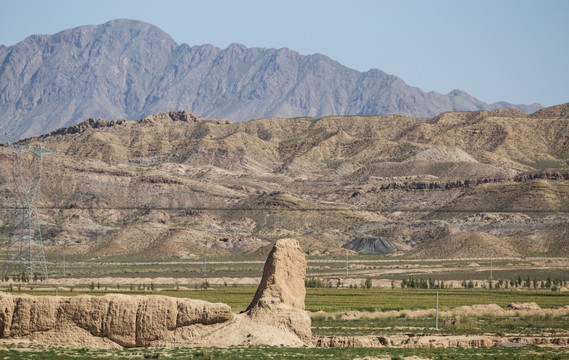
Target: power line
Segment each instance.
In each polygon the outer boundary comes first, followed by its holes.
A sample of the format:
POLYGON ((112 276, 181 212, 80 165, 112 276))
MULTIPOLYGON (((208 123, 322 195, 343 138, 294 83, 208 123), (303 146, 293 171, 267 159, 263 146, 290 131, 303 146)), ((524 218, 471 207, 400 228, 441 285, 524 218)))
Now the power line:
MULTIPOLYGON (((73 209, 82 210, 138 210, 142 211, 147 210, 180 211, 251 211, 274 212, 342 212, 347 210, 356 211, 379 212, 425 213, 503 213, 546 214, 569 213, 569 209, 565 210, 521 210, 511 209, 499 210, 477 209, 411 209, 395 208, 391 207, 387 208, 311 208, 296 208, 250 207, 235 207, 231 208, 223 207, 178 207, 146 206, 109 206, 103 207, 81 206, 72 205, 68 206, 44 206, 36 206, 37 209, 46 210, 69 210, 73 209)), ((0 206, 0 209, 7 210, 16 210, 21 208, 14 206, 0 206)))

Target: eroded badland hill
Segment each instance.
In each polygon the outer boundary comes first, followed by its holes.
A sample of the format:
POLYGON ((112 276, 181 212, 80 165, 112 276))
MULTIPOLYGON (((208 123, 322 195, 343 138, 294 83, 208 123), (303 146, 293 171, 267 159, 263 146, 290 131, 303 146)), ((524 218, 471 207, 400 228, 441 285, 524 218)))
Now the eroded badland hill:
MULTIPOLYGON (((307 254, 344 253, 343 245, 360 238, 367 243, 361 251, 391 252, 397 256, 463 258, 487 256, 569 255, 569 168, 569 103, 528 114, 513 109, 445 113, 433 118, 416 118, 399 115, 379 116, 333 116, 321 118, 270 118, 237 123, 221 120, 200 118, 182 111, 153 115, 137 121, 108 121, 91 119, 77 125, 24 141, 29 144, 45 144, 53 153, 45 157, 39 207, 40 219, 48 253, 67 243, 67 251, 101 256, 127 254, 151 258, 189 257, 202 253, 205 242, 210 253, 220 255, 243 254, 265 256, 276 238, 296 237, 307 254)), ((11 228, 10 209, 14 202, 11 168, 14 155, 0 151, 1 168, 2 237, 6 238, 11 228)))

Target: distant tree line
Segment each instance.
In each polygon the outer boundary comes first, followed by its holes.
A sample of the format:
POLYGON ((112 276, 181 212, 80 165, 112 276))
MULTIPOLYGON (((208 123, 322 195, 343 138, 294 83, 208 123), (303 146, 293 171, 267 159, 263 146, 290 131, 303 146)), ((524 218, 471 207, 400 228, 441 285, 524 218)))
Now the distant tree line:
MULTIPOLYGON (((531 279, 529 276, 523 281, 520 275, 517 279, 506 280, 500 279, 496 281, 482 281, 479 287, 479 283, 472 280, 463 280, 461 284, 462 288, 469 289, 477 288, 490 289, 532 289, 536 290, 541 289, 549 289, 553 291, 557 291, 562 287, 567 286, 567 281, 558 279, 553 280, 549 277, 543 281, 539 281, 535 278, 531 279)), ((452 283, 446 283, 442 280, 435 280, 431 278, 426 279, 420 278, 416 279, 412 277, 401 280, 401 289, 409 288, 410 289, 439 289, 452 288, 452 283)), ((393 283, 391 288, 394 288, 393 283)))
POLYGON ((443 280, 435 280, 431 278, 425 279, 421 278, 417 279, 410 277, 412 278, 404 279, 401 282, 401 288, 424 289, 440 289, 451 288, 453 284, 445 284, 443 280))
MULTIPOLYGON (((510 289, 532 289, 536 290, 541 289, 549 289, 553 291, 558 291, 562 287, 567 286, 567 280, 555 279, 552 280, 550 276, 544 281, 539 281, 535 278, 531 279, 528 275, 523 281, 520 275, 516 279, 506 280, 499 279, 495 282, 491 280, 481 285, 482 288, 499 289, 503 288, 506 289, 512 288, 510 289)), ((469 284, 463 279, 462 286, 466 288, 470 288, 469 284)))

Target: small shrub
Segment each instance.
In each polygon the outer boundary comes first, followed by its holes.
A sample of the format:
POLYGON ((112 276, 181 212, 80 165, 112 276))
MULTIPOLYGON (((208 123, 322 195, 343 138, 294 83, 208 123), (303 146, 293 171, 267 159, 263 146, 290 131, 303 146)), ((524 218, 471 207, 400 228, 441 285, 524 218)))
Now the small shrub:
POLYGON ((213 357, 211 352, 207 349, 201 349, 194 353, 193 356, 196 358, 202 358, 206 360, 212 359, 213 357))
POLYGON ((313 277, 313 278, 305 280, 305 287, 310 288, 320 288, 322 287, 322 283, 321 280, 313 277))

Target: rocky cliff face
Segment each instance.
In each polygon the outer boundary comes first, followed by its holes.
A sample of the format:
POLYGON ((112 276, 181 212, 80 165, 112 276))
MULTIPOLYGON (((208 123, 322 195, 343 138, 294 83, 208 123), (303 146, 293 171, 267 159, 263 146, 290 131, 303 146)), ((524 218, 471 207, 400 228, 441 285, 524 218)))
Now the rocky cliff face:
POLYGON ((306 261, 297 239, 281 239, 276 242, 266 261, 261 282, 253 300, 246 312, 251 318, 294 333, 305 343, 311 343, 311 319, 304 310, 304 301, 306 293, 304 281, 306 276, 306 261))
POLYGON ((149 346, 154 340, 171 340, 176 332, 199 336, 201 326, 211 326, 215 329, 215 325, 231 321, 234 317, 229 306, 224 304, 213 304, 199 300, 179 299, 162 296, 131 296, 111 294, 100 297, 80 296, 69 298, 61 297, 0 294, 0 338, 28 338, 32 340, 47 341, 54 338, 66 344, 74 344, 85 343, 89 345, 98 346, 108 341, 124 347, 149 346))
MULTIPOLYGON (((363 73, 346 67, 321 54, 304 56, 285 48, 281 49, 250 48, 237 44, 221 49, 208 45, 199 46, 177 45, 169 35, 152 25, 130 20, 117 20, 96 26, 84 26, 63 31, 54 35, 34 35, 11 47, 0 46, 0 125, 14 138, 28 137, 78 123, 88 118, 121 119, 136 119, 155 113, 183 108, 197 115, 238 121, 273 116, 285 117, 354 114, 364 115, 398 113, 424 117, 436 115, 444 111, 494 109, 513 105, 505 103, 487 104, 457 89, 445 95, 408 86, 403 80, 375 69, 363 73)), ((514 105, 528 114, 538 110, 540 105, 514 105)))
POLYGON ((199 300, 181 299, 163 296, 134 296, 111 294, 99 297, 95 296, 59 297, 19 295, 0 293, 0 338, 26 339, 42 343, 74 345, 109 348, 118 347, 169 346, 176 345, 226 346, 250 344, 257 345, 296 345, 311 344, 312 340, 310 318, 304 309, 306 262, 304 255, 297 241, 292 239, 281 239, 276 242, 267 260, 262 279, 254 299, 246 313, 234 315, 228 305, 219 303, 214 304, 199 300))

